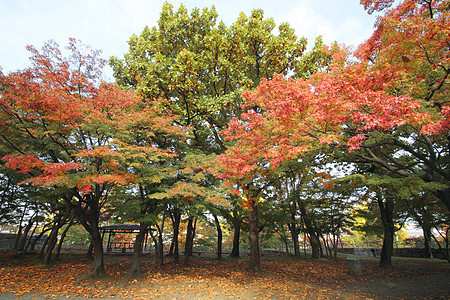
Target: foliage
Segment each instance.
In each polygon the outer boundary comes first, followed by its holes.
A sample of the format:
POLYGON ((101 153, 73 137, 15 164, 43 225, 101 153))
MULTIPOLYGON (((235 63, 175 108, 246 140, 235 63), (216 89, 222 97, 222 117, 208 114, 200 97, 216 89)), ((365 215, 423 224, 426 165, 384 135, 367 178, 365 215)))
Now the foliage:
POLYGON ((13 153, 4 157, 5 167, 30 175, 22 183, 56 191, 56 197, 63 199, 66 204, 77 216, 82 225, 90 234, 95 247, 96 261, 93 272, 96 276, 104 273, 102 261, 102 245, 98 227, 101 212, 113 188, 119 185, 124 186, 137 180, 132 168, 138 166, 125 164, 130 157, 161 157, 173 155, 173 150, 168 145, 158 146, 150 140, 138 141, 139 137, 154 136, 158 131, 164 138, 164 134, 182 134, 180 129, 172 125, 169 114, 158 116, 157 108, 147 105, 131 91, 124 91, 114 84, 99 83, 100 74, 104 61, 98 58, 99 52, 86 50, 76 40, 70 40, 68 49, 71 56, 65 57, 55 42, 50 42, 43 47, 42 53, 30 46, 32 67, 1 78, 2 87, 0 118, 4 131, 1 142, 13 153), (127 130, 134 127, 137 132, 138 140, 130 142, 127 130))
POLYGON ((228 27, 221 22, 217 25, 217 14, 214 8, 194 9, 190 14, 183 5, 176 11, 169 3, 163 6, 158 26, 144 29, 141 35, 133 35, 129 41, 130 48, 124 59, 112 58, 110 62, 114 69, 115 77, 121 86, 134 88, 149 101, 162 96, 169 101, 164 105, 179 116, 178 122, 183 126, 190 126, 194 135, 190 143, 190 148, 199 148, 208 153, 222 153, 226 148, 218 132, 225 127, 231 117, 240 112, 240 93, 245 89, 251 89, 258 85, 261 77, 271 77, 273 73, 287 73, 293 70, 295 61, 303 52, 305 45, 305 40, 298 40, 288 24, 283 24, 278 27, 279 35, 272 34, 275 24, 272 19, 265 19, 262 10, 254 10, 249 17, 241 13, 237 21, 228 27))
POLYGON ((446 96, 448 92, 447 83, 448 69, 448 46, 445 42, 448 30, 448 6, 446 1, 435 1, 430 7, 411 1, 405 1, 378 21, 376 33, 355 53, 360 60, 350 59, 348 50, 335 48, 330 53, 333 59, 327 69, 315 73, 306 79, 287 79, 281 75, 274 76, 271 80, 262 80, 256 91, 244 93, 245 111, 239 118, 234 118, 224 132, 226 139, 236 144, 218 159, 227 168, 223 176, 242 178, 251 174, 262 174, 268 169, 274 169, 283 161, 296 158, 325 144, 335 147, 346 147, 353 155, 353 161, 360 160, 380 165, 387 172, 392 172, 402 177, 411 177, 429 184, 440 200, 448 207, 448 145, 446 138, 448 132, 446 96), (401 60, 404 55, 415 58, 408 58, 408 63, 401 60), (404 39, 404 31, 409 32, 404 39))

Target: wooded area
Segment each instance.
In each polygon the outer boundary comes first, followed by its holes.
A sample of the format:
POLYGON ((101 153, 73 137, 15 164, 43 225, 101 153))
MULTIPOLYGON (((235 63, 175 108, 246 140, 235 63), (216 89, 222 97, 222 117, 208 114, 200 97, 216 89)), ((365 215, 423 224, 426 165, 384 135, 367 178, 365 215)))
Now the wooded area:
POLYGON ((338 43, 326 46, 319 36, 308 49, 306 39, 298 37, 287 22, 278 26, 259 9, 246 16, 243 12, 230 27, 219 21, 214 7, 189 11, 182 6, 175 10, 168 2, 163 6, 158 24, 128 39, 129 49, 123 58, 102 59, 99 52, 72 38, 64 50, 51 40, 40 49, 30 46, 30 66, 24 70, 0 75, 0 226, 16 230, 18 238, 14 246, 19 257, 36 248, 29 236, 47 236, 39 254, 46 263, 58 257, 66 235, 86 233, 90 243, 89 253, 93 256, 92 277, 105 276, 104 243, 100 227, 109 224, 139 224, 139 234, 121 239, 132 243, 134 248, 130 274, 140 274, 143 245, 148 232, 158 262, 163 266, 166 252, 178 263, 182 253, 185 266, 203 237, 213 237, 218 260, 223 257, 223 236, 232 239, 231 257, 239 257, 243 242, 249 245, 249 270, 261 272, 260 244, 275 238, 298 259, 307 242, 314 260, 324 256, 336 258, 338 248, 351 241, 382 241, 381 266, 390 266, 394 245, 406 223, 422 228, 425 256, 432 257, 432 244, 449 262, 450 156, 450 110, 448 77, 450 72, 450 1, 405 0, 393 6, 393 1, 360 0, 367 12, 382 11, 371 37, 354 51, 338 43), (108 63, 113 69, 116 83, 102 82, 102 68, 108 63))

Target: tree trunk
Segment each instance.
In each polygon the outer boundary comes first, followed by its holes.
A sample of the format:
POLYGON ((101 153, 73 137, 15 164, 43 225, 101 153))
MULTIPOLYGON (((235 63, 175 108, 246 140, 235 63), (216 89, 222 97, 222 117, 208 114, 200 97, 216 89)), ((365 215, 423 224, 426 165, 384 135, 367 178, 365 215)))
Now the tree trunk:
POLYGON ((53 250, 56 245, 58 238, 58 231, 60 227, 58 223, 53 227, 53 228, 49 236, 49 238, 45 252, 44 258, 44 262, 47 264, 50 263, 53 250))
POLYGON ((51 236, 47 236, 43 244, 39 254, 39 258, 43 258, 44 257, 44 253, 46 248, 49 241, 49 237, 51 236))
POLYGON ((161 268, 164 264, 164 252, 163 235, 163 231, 165 222, 166 210, 165 211, 164 209, 163 214, 161 221, 161 225, 159 227, 157 223, 156 225, 158 234, 158 240, 157 247, 155 247, 156 254, 157 260, 159 257, 159 261, 161 268))
POLYGON ((26 203, 26 205, 23 210, 21 216, 19 223, 19 227, 17 233, 15 241, 13 248, 14 249, 18 249, 19 241, 22 236, 22 232, 23 228, 22 224, 24 219, 25 215, 28 205, 28 203, 26 203))
POLYGON ((312 258, 315 259, 319 259, 321 255, 321 247, 319 239, 319 238, 314 231, 313 233, 310 233, 309 236, 310 244, 312 252, 312 258))
POLYGON ((303 230, 303 246, 304 252, 303 250, 304 254, 305 259, 306 257, 306 245, 307 235, 305 230, 303 230))
POLYGON ((328 251, 326 247, 325 240, 325 239, 320 230, 317 230, 317 227, 315 230, 317 234, 319 241, 320 244, 320 239, 322 239, 323 245, 324 246, 320 245, 320 257, 322 258, 326 256, 328 256, 328 251), (326 254, 324 254, 324 247, 325 249, 326 254))
POLYGON ((152 231, 150 228, 149 233, 151 238, 154 243, 155 247, 155 258, 157 262, 158 262, 160 258, 159 256, 160 254, 158 250, 159 248, 157 237, 153 235, 152 231))
POLYGON ((184 256, 184 265, 187 266, 189 265, 189 257, 192 256, 193 250, 193 240, 194 228, 193 224, 194 222, 194 218, 189 216, 188 221, 186 235, 185 247, 184 256))
POLYGON ((34 250, 37 243, 42 237, 45 233, 46 232, 50 230, 51 228, 49 227, 47 228, 43 228, 45 229, 41 231, 41 232, 37 237, 37 238, 32 241, 30 246, 30 250, 34 250))
POLYGON ((68 206, 75 214, 78 220, 90 235, 94 258, 92 268, 89 275, 92 277, 103 277, 107 275, 104 268, 103 251, 103 243, 99 228, 100 217, 100 213, 102 206, 106 200, 103 189, 98 183, 92 186, 92 192, 88 194, 82 194, 75 188, 73 189, 71 194, 66 195, 64 199, 68 206))
MULTIPOLYGON (((163 235, 163 231, 164 221, 163 219, 161 227, 158 226, 158 238, 159 242, 158 243, 158 247, 157 251, 159 252, 160 263, 160 267, 164 265, 164 252, 163 235)), ((163 217, 164 219, 164 216, 163 217)))
POLYGON ((322 237, 323 244, 323 248, 325 248, 325 252, 326 252, 325 256, 328 258, 332 258, 331 249, 329 245, 328 238, 328 236, 321 233, 320 234, 321 239, 322 237))
POLYGON ((189 218, 188 222, 186 238, 185 253, 187 253, 188 256, 192 256, 193 252, 193 248, 194 240, 195 236, 196 218, 189 218))
POLYGON ((181 213, 177 210, 179 209, 174 209, 172 218, 173 236, 172 244, 173 246, 173 254, 175 263, 179 263, 179 245, 178 240, 179 234, 179 230, 181 218, 181 213))
POLYGON ((291 235, 293 241, 294 251, 294 257, 300 257, 300 253, 299 240, 298 242, 299 236, 299 228, 298 228, 296 223, 289 223, 288 225, 291 235))
POLYGON ((250 253, 249 270, 253 272, 261 272, 260 256, 259 245, 259 236, 257 211, 257 207, 255 201, 252 201, 248 212, 249 228, 249 233, 250 253))
POLYGON ((429 228, 422 227, 423 232, 424 236, 424 253, 425 251, 424 257, 426 258, 430 258, 432 257, 431 244, 431 229, 429 228))
POLYGON ((174 234, 172 237, 172 240, 170 246, 169 251, 167 255, 170 256, 174 256, 175 239, 175 238, 174 234))
POLYGON ((385 202, 384 204, 380 194, 377 198, 378 204, 380 209, 381 217, 384 229, 384 234, 383 243, 380 262, 380 267, 392 267, 392 262, 393 248, 395 228, 393 219, 394 207, 394 200, 386 198, 385 202))
POLYGON ((213 215, 214 217, 216 227, 218 236, 217 253, 217 259, 220 260, 222 259, 222 239, 223 239, 222 235, 222 230, 218 217, 215 215, 213 215))
POLYGON ((315 259, 319 259, 321 250, 319 238, 313 226, 312 222, 312 218, 309 217, 304 206, 303 202, 299 201, 298 205, 300 209, 301 214, 307 231, 309 236, 310 243, 312 252, 312 258, 315 259))
POLYGON ((288 244, 288 240, 286 236, 285 235, 283 239, 282 237, 284 243, 287 256, 290 256, 289 246, 288 244))
POLYGON ((141 273, 141 261, 143 245, 145 239, 146 233, 148 227, 145 223, 140 223, 139 226, 139 232, 136 237, 134 244, 134 249, 133 254, 132 263, 130 271, 130 276, 135 276, 141 273))
POLYGON ((48 241, 44 258, 44 262, 48 264, 51 260, 52 253, 58 241, 58 233, 60 228, 67 222, 67 219, 62 212, 57 217, 55 221, 55 225, 54 225, 50 234, 49 237, 48 241))
POLYGON ((444 246, 445 248, 442 247, 440 242, 431 232, 431 235, 436 243, 438 247, 440 252, 449 263, 450 263, 449 243, 448 240, 448 234, 450 227, 447 227, 445 237, 441 234, 438 232, 441 236, 442 240, 443 238, 444 246))
POLYGON ((28 234, 32 227, 34 223, 34 216, 33 216, 23 230, 23 231, 18 241, 17 247, 17 251, 19 252, 23 252, 23 255, 26 250, 25 247, 26 243, 27 245, 27 240, 28 234))
POLYGON ((237 213, 238 212, 234 211, 235 215, 235 217, 233 217, 233 221, 232 221, 234 229, 233 240, 233 245, 232 250, 230 256, 232 257, 236 257, 236 258, 240 256, 240 236, 241 222, 239 218, 237 217, 237 213))
POLYGON ((68 231, 72 226, 75 222, 74 221, 74 217, 72 217, 69 223, 64 230, 61 235, 59 243, 57 249, 55 257, 55 259, 57 259, 59 258, 63 243, 68 231))
POLYGON ((36 224, 33 229, 28 240, 28 242, 27 242, 25 247, 25 251, 29 249, 31 244, 32 244, 33 238, 34 235, 37 228, 38 228, 39 224, 37 221, 36 224))
POLYGON ((337 260, 338 244, 339 239, 339 235, 333 234, 333 251, 334 259, 337 260))
POLYGON ((435 194, 442 203, 446 206, 448 211, 450 212, 450 188, 446 188, 439 191, 435 192, 435 194))
POLYGON ((94 258, 93 262, 93 266, 90 272, 90 276, 93 277, 103 277, 107 275, 104 266, 103 247, 103 243, 101 235, 99 230, 98 223, 94 223, 92 227, 92 231, 91 238, 93 249, 93 254, 94 258))
POLYGON ((22 223, 19 223, 19 227, 17 232, 15 241, 13 247, 13 249, 18 249, 19 242, 22 236, 22 232, 23 228, 22 223))
POLYGON ((86 254, 86 258, 90 260, 91 260, 95 257, 93 255, 94 247, 92 242, 92 238, 89 244, 88 250, 86 254))

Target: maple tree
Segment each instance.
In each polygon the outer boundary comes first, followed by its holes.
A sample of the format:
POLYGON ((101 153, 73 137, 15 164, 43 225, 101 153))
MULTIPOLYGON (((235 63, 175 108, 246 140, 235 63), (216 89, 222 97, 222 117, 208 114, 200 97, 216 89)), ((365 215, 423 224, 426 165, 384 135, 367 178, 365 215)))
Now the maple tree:
POLYGON ((401 177, 416 176, 425 182, 441 186, 434 189, 434 193, 450 210, 449 185, 449 174, 445 167, 449 164, 448 132, 450 127, 449 108, 448 100, 449 50, 448 40, 450 19, 449 18, 449 1, 403 1, 395 7, 391 7, 393 1, 362 1, 368 11, 384 9, 385 13, 378 21, 372 37, 358 48, 355 54, 363 61, 371 61, 370 70, 376 74, 383 74, 380 78, 384 88, 393 94, 407 97, 420 103, 422 112, 428 114, 429 120, 423 123, 413 124, 397 129, 395 133, 387 137, 382 138, 365 148, 365 153, 360 155, 365 159, 383 166, 387 171, 396 173, 401 177), (388 149, 392 154, 382 152, 383 147, 388 149), (379 153, 370 152, 375 147, 379 153), (389 146, 399 151, 389 150, 389 146))
POLYGON ((46 43, 41 52, 30 46, 32 66, 24 71, 15 72, 1 78, 3 88, 0 100, 1 125, 3 130, 2 143, 13 153, 2 158, 6 167, 28 175, 22 184, 30 184, 52 190, 77 217, 81 224, 90 234, 94 252, 94 264, 91 274, 95 276, 105 275, 103 260, 103 247, 99 229, 100 214, 111 192, 116 185, 126 185, 136 180, 136 175, 127 168, 125 162, 131 156, 144 157, 149 153, 157 153, 162 156, 171 150, 157 148, 150 140, 145 143, 127 144, 128 140, 120 141, 124 136, 118 133, 127 126, 134 126, 128 122, 132 120, 139 122, 153 117, 156 123, 148 122, 146 126, 137 129, 141 135, 149 135, 150 130, 164 132, 172 130, 167 123, 155 118, 155 113, 151 114, 151 108, 145 109, 142 99, 129 92, 123 91, 113 84, 100 83, 101 69, 105 62, 99 58, 99 52, 84 48, 75 40, 71 39, 68 48, 70 57, 65 57, 54 42, 46 43))
MULTIPOLYGON (((297 60, 303 53, 306 43, 305 39, 298 39, 289 24, 281 24, 278 28, 279 34, 272 34, 276 23, 271 19, 265 19, 263 10, 255 10, 247 17, 243 12, 230 27, 217 20, 218 16, 214 8, 194 9, 189 13, 185 7, 181 6, 176 10, 167 2, 163 7, 157 26, 150 28, 146 27, 140 35, 133 35, 129 41, 129 52, 125 54, 124 59, 112 58, 110 62, 114 70, 114 75, 119 85, 128 88, 134 88, 149 101, 161 97, 169 100, 165 107, 178 116, 177 123, 191 133, 188 153, 204 157, 209 154, 221 154, 227 149, 220 131, 225 128, 231 117, 239 114, 241 110, 240 105, 243 99, 239 96, 243 90, 256 87, 262 77, 271 77, 273 73, 291 73, 298 64, 297 60)), ((218 186, 217 180, 210 176, 206 182, 209 187, 218 186)), ((180 154, 180 158, 186 156, 185 152, 180 154)))
POLYGON ((219 158, 219 162, 224 166, 223 177, 232 178, 257 178, 278 167, 281 162, 297 158, 303 154, 328 146, 333 149, 346 148, 351 152, 353 161, 362 161, 379 165, 385 173, 417 180, 428 184, 428 188, 449 208, 448 137, 449 121, 448 86, 449 58, 448 38, 449 18, 448 1, 404 1, 394 8, 388 9, 392 1, 364 1, 367 7, 389 10, 378 19, 373 36, 354 53, 356 57, 352 59, 350 50, 336 47, 326 50, 332 59, 326 68, 300 79, 287 79, 281 75, 274 76, 271 80, 262 80, 256 91, 243 93, 245 102, 241 116, 232 120, 224 132, 225 137, 235 145, 219 158))
MULTIPOLYGON (((150 227, 156 228, 160 259, 163 264, 162 246, 165 219, 172 221, 173 238, 171 250, 177 263, 180 230, 186 230, 185 257, 186 265, 193 246, 197 220, 205 210, 212 214, 218 237, 218 256, 221 256, 222 219, 233 224, 236 250, 241 227, 249 230, 250 252, 250 269, 260 271, 259 233, 264 226, 268 235, 289 228, 298 255, 298 237, 302 224, 309 236, 315 257, 319 257, 321 240, 326 247, 329 235, 337 235, 344 215, 337 213, 345 207, 351 185, 338 190, 325 174, 304 166, 293 175, 283 167, 297 163, 313 163, 317 153, 327 156, 333 154, 358 165, 364 184, 378 191, 387 247, 392 247, 394 205, 412 197, 415 192, 420 196, 434 194, 449 210, 448 135, 449 126, 448 81, 449 1, 404 1, 393 7, 393 1, 361 1, 368 11, 386 11, 378 20, 373 36, 354 52, 336 45, 327 48, 318 37, 312 51, 303 55, 306 40, 298 39, 288 24, 279 25, 277 36, 271 32, 276 27, 272 19, 265 19, 262 10, 254 10, 249 17, 242 13, 230 27, 218 22, 215 9, 193 10, 190 14, 182 5, 176 12, 169 3, 164 5, 158 25, 130 38, 129 51, 122 60, 115 58, 110 59, 117 82, 125 91, 113 84, 101 83, 101 68, 105 62, 99 58, 99 52, 83 49, 73 39, 68 46, 71 57, 64 57, 55 43, 46 44, 41 52, 31 47, 33 66, 22 71, 0 76, 0 148, 5 166, 17 172, 23 182, 16 195, 28 184, 50 192, 46 201, 55 217, 46 254, 48 261, 55 246, 58 230, 67 223, 72 224, 73 213, 90 234, 95 250, 93 275, 104 275, 101 238, 98 228, 105 209, 110 210, 112 217, 140 223, 141 229, 136 239, 131 274, 140 272, 143 234, 150 227), (228 181, 229 191, 218 190, 220 180, 228 181), (217 154, 220 167, 219 181, 212 175, 219 172, 213 161, 217 154), (278 210, 289 211, 291 220, 281 218, 278 210), (395 195, 387 191, 406 182, 395 195), (377 168, 377 176, 372 175, 370 169, 377 168), (342 191, 342 198, 334 199, 342 191), (349 154, 338 154, 347 149, 349 154), (242 220, 245 213, 248 223, 242 220)), ((32 218, 22 229, 27 233, 36 221, 32 218)), ((7 190, 11 183, 2 177, 3 190, 7 190)))

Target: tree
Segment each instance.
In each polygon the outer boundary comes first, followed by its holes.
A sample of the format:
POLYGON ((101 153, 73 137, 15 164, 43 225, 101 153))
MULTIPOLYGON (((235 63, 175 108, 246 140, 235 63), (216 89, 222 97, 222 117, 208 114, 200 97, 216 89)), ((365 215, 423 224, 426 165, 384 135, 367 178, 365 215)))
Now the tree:
POLYGON ((370 62, 370 70, 379 76, 383 84, 382 88, 397 96, 405 96, 420 103, 422 111, 428 113, 429 119, 425 124, 414 124, 401 128, 397 132, 372 143, 368 141, 363 144, 364 152, 359 155, 369 161, 373 162, 402 177, 419 176, 423 181, 442 185, 433 192, 448 209, 450 209, 450 189, 449 184, 450 174, 447 167, 449 163, 448 133, 450 126, 448 95, 448 77, 450 72, 448 34, 449 36, 450 14, 449 1, 402 1, 396 7, 392 7, 393 1, 366 1, 361 1, 370 13, 376 10, 386 12, 377 22, 375 31, 369 40, 358 48, 356 55, 362 61, 370 62), (383 149, 394 145, 398 150, 394 155, 386 155, 383 149), (374 147, 380 152, 377 156, 373 154, 374 147))
MULTIPOLYGON (((28 175, 28 179, 22 182, 49 189, 71 209, 85 229, 89 232, 94 249, 94 265, 90 275, 97 276, 104 276, 103 249, 99 228, 100 215, 111 191, 116 185, 124 185, 135 180, 135 175, 122 166, 125 156, 120 152, 122 143, 115 139, 118 131, 133 109, 138 109, 142 99, 129 92, 125 92, 112 84, 100 83, 101 71, 104 61, 99 58, 99 52, 84 48, 71 38, 68 48, 70 56, 64 57, 56 43, 50 42, 45 44, 41 52, 30 46, 32 66, 25 70, 1 77, 2 91, 0 101, 0 125, 3 131, 1 143, 15 154, 4 156, 5 166, 28 175)), ((152 147, 156 152, 161 150, 152 147)))
POLYGON ((163 7, 157 27, 143 29, 141 36, 133 35, 129 41, 130 48, 124 59, 112 58, 110 62, 113 66, 116 79, 121 86, 134 88, 147 99, 162 97, 169 100, 167 105, 173 113, 179 115, 178 122, 183 126, 190 126, 194 136, 191 144, 191 148, 199 148, 208 153, 221 153, 226 149, 218 132, 226 126, 231 117, 240 113, 240 94, 244 88, 252 88, 258 85, 261 77, 271 77, 273 73, 287 73, 294 68, 295 61, 303 52, 306 41, 297 39, 292 29, 286 24, 279 25, 279 35, 272 35, 275 25, 272 19, 265 19, 262 10, 254 10, 249 18, 241 13, 237 21, 228 28, 223 23, 217 24, 217 14, 214 8, 195 9, 189 14, 183 5, 176 12, 171 5, 166 3, 163 7))
MULTIPOLYGON (((391 174, 409 181, 420 180, 450 209, 448 159, 449 104, 445 100, 448 93, 447 79, 449 70, 448 46, 449 10, 448 1, 419 2, 403 1, 397 7, 387 11, 384 17, 380 18, 373 36, 364 44, 359 47, 355 58, 350 59, 350 51, 334 47, 327 53, 332 59, 328 66, 297 80, 287 79, 281 75, 274 76, 271 80, 262 80, 256 91, 244 93, 244 113, 230 122, 224 133, 228 140, 235 141, 235 145, 218 159, 227 162, 226 176, 241 178, 263 174, 278 167, 281 162, 296 159, 305 153, 318 150, 326 144, 336 151, 340 149, 351 151, 350 162, 372 163, 382 168, 382 172, 391 174)), ((364 1, 378 7, 388 8, 393 1, 364 1)))
POLYGON ((113 217, 140 223, 141 227, 135 243, 133 262, 130 272, 132 276, 140 272, 140 260, 143 243, 143 238, 148 228, 155 225, 159 221, 158 216, 167 205, 166 197, 173 198, 188 193, 201 192, 201 188, 196 190, 195 186, 189 187, 183 186, 180 178, 182 173, 188 174, 189 158, 185 157, 184 164, 177 164, 178 156, 186 142, 187 136, 178 126, 174 125, 175 116, 168 111, 163 112, 160 108, 161 99, 150 102, 142 102, 134 109, 124 116, 115 135, 117 146, 117 151, 123 155, 124 160, 122 164, 135 178, 134 182, 126 186, 113 197, 114 202, 111 206, 113 217))
MULTIPOLYGON (((270 78, 274 72, 287 74, 293 70, 305 48, 306 40, 297 38, 288 24, 282 24, 278 27, 279 35, 272 34, 275 24, 272 19, 265 19, 262 10, 254 10, 249 17, 241 13, 237 21, 229 27, 221 23, 217 24, 217 14, 214 8, 201 10, 195 9, 189 14, 185 7, 181 6, 176 12, 171 5, 166 3, 163 7, 157 27, 150 28, 146 27, 140 36, 134 35, 129 41, 130 50, 122 60, 113 57, 110 61, 117 81, 123 87, 134 88, 149 101, 161 97, 168 100, 165 107, 179 116, 177 123, 192 133, 189 143, 189 153, 200 150, 199 155, 224 153, 226 146, 220 133, 232 117, 241 113, 241 101, 240 93, 246 88, 250 89, 257 86, 263 76, 270 78)), ((211 177, 210 185, 217 184, 211 177)), ((179 154, 182 158, 186 153, 179 154)))
POLYGON ((434 18, 430 18, 430 11, 408 0, 378 22, 379 29, 368 42, 361 47, 357 53, 360 60, 348 60, 348 51, 335 49, 331 54, 334 59, 325 72, 317 72, 308 79, 288 80, 279 75, 270 80, 263 80, 255 92, 244 92, 247 110, 241 117, 230 122, 225 132, 229 139, 238 141, 235 148, 229 151, 229 155, 236 158, 236 168, 242 175, 255 169, 257 161, 264 161, 275 167, 282 161, 295 157, 321 144, 348 147, 356 159, 374 163, 402 177, 416 176, 435 187, 435 195, 448 207, 448 153, 448 105, 444 101, 447 91, 448 59, 446 55, 448 48, 444 38, 448 29, 448 11, 444 1, 433 2, 431 6, 434 18), (417 64, 408 64, 401 59, 405 54, 417 56, 417 64), (362 53, 378 54, 376 61, 364 60, 362 53), (404 40, 402 30, 409 30, 408 38, 404 40), (402 44, 401 52, 393 45, 397 42, 402 44), (389 21, 393 23, 391 27, 382 25, 389 21), (425 74, 431 78, 420 79, 425 74), (367 49, 368 45, 372 45, 371 52, 367 49))

